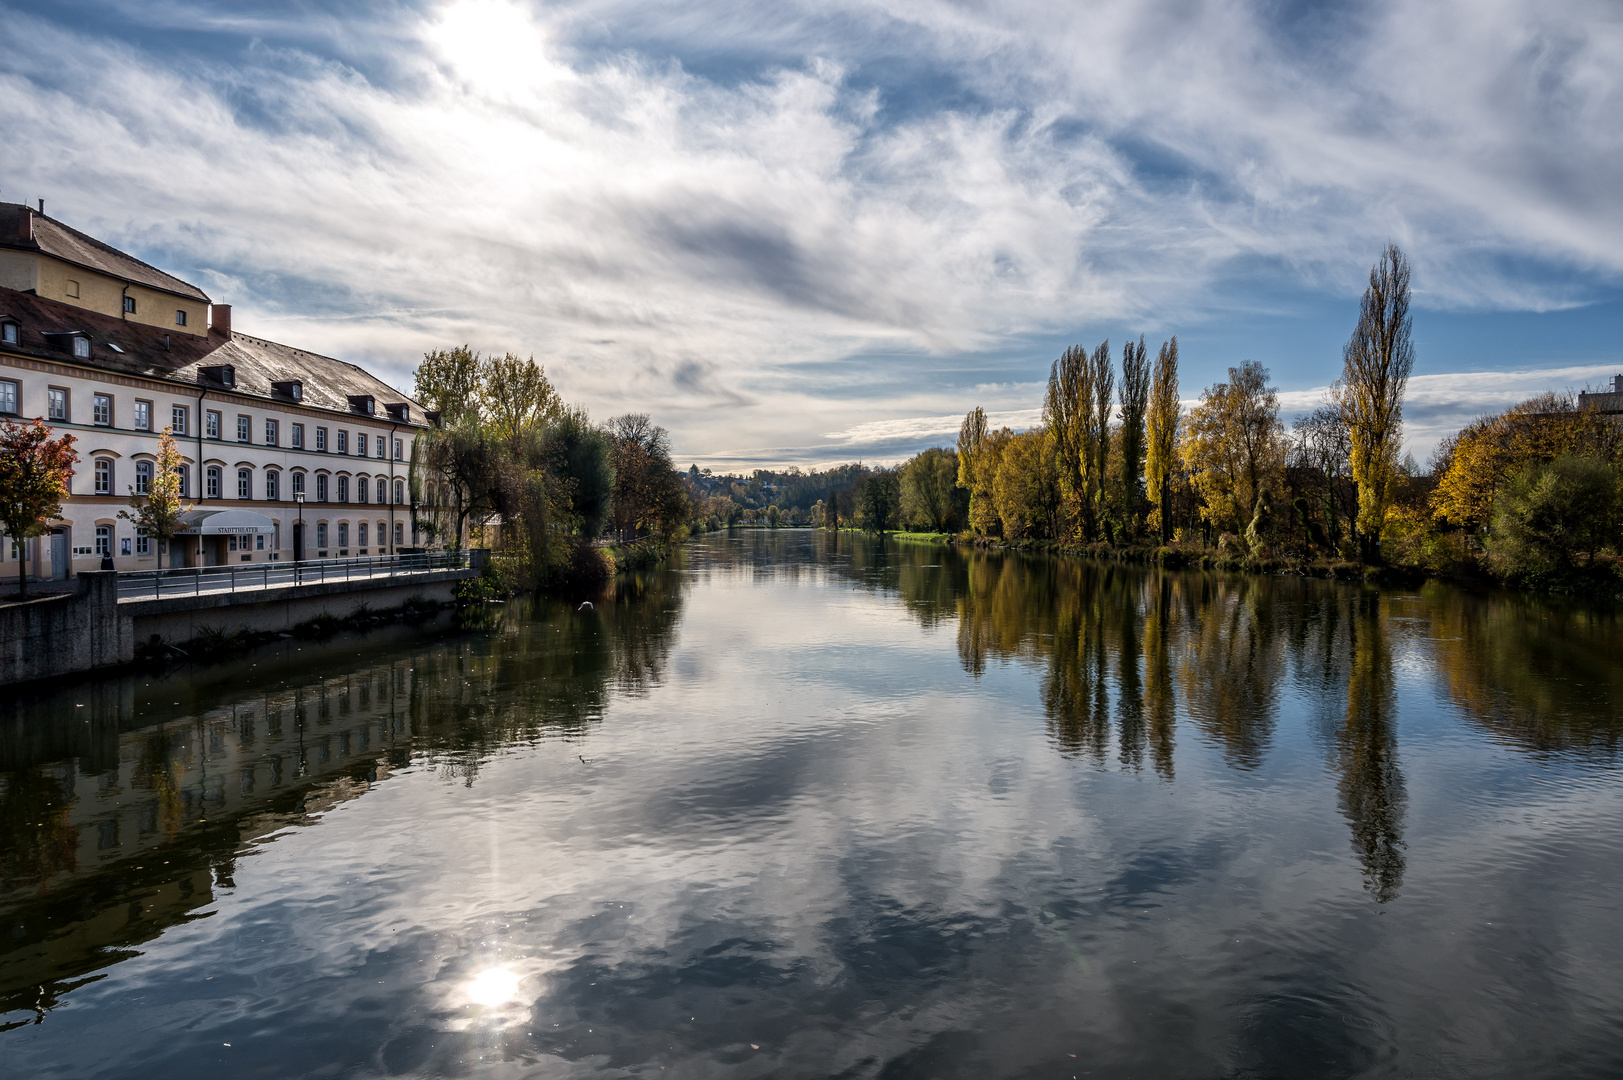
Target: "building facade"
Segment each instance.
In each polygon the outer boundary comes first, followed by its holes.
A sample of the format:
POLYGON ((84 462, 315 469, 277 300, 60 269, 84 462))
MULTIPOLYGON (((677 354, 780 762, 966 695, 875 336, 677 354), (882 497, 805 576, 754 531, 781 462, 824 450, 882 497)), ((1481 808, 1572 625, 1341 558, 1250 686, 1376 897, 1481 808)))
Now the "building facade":
POLYGON ((0 543, 0 577, 16 576, 19 559, 33 578, 59 578, 105 565, 130 570, 388 555, 416 543, 407 472, 415 440, 430 421, 421 405, 355 365, 233 331, 229 309, 190 285, 23 205, 0 203, 0 415, 12 420, 40 418, 56 432, 74 434, 79 461, 61 517, 44 537, 0 543), (164 551, 120 513, 152 483, 161 433, 170 430, 181 453, 186 529, 164 551))

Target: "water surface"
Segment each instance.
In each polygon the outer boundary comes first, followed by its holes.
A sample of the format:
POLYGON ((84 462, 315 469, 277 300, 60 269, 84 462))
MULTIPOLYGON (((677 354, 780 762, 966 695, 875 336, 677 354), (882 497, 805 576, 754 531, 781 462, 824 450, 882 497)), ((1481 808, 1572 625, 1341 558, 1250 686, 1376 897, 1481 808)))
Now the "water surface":
POLYGON ((1623 636, 1612 612, 1432 586, 1411 594, 1317 581, 1182 573, 989 555, 786 531, 708 537, 659 570, 621 581, 585 613, 559 602, 509 605, 487 631, 394 631, 272 648, 233 665, 84 683, 0 704, 0 1074, 36 1077, 530 1076, 753 1077, 1594 1077, 1623 1075, 1623 811, 1618 772, 1623 636))

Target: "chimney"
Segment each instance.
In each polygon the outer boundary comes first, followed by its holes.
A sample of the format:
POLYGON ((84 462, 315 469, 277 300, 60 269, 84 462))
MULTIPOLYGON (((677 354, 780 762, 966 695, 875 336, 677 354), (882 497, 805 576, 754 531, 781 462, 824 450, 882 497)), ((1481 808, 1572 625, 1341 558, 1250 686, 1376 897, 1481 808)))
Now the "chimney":
POLYGON ((223 304, 211 304, 210 310, 211 328, 227 335, 231 334, 231 306, 223 304))
POLYGON ((38 211, 41 216, 44 216, 44 204, 45 200, 41 197, 38 201, 38 211))
POLYGON ((20 242, 29 243, 34 240, 33 213, 28 206, 24 205, 19 207, 17 238, 20 242))
POLYGON ((1614 393, 1623 394, 1623 375, 1616 375, 1614 378, 1614 393))

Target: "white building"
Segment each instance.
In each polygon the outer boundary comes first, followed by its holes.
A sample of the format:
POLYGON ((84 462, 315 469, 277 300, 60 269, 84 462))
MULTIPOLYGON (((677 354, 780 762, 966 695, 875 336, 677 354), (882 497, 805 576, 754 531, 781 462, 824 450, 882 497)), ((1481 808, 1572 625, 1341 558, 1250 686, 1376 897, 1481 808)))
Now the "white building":
POLYGON ((31 577, 49 578, 100 567, 107 556, 119 570, 158 569, 157 543, 118 515, 151 480, 161 430, 171 428, 184 458, 183 477, 190 529, 174 541, 162 565, 189 566, 384 555, 415 542, 407 479, 413 441, 430 420, 420 405, 355 365, 232 331, 229 306, 212 303, 201 290, 22 205, 0 203, 0 414, 11 420, 41 418, 57 432, 72 432, 80 459, 63 512, 46 537, 0 545, 0 578, 15 576, 21 558, 31 577))

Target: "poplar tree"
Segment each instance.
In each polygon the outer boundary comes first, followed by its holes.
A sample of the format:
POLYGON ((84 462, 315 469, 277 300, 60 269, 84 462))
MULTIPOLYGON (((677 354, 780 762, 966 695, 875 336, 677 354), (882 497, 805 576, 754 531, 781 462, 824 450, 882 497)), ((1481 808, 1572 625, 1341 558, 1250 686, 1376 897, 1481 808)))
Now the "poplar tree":
POLYGON ((1146 415, 1149 402, 1150 374, 1145 343, 1142 335, 1137 343, 1127 342, 1124 347, 1122 365, 1122 382, 1119 398, 1122 433, 1121 439, 1122 465, 1122 501, 1124 521, 1130 537, 1138 534, 1139 489, 1145 454, 1146 432, 1146 415))
POLYGON ((1401 402, 1414 361, 1409 304, 1410 263, 1402 251, 1390 243, 1370 272, 1369 284, 1363 296, 1359 320, 1344 350, 1344 367, 1340 390, 1340 407, 1349 432, 1351 470, 1359 494, 1358 530, 1366 560, 1376 560, 1384 521, 1394 496, 1401 443, 1401 402))
POLYGON ((1164 545, 1171 540, 1171 477, 1175 462, 1179 432, 1181 408, 1179 397, 1178 366, 1178 343, 1175 335, 1160 347, 1152 376, 1147 422, 1146 482, 1148 499, 1155 505, 1161 541, 1164 545))
POLYGON ((988 427, 983 408, 977 407, 967 414, 961 426, 957 446, 959 468, 957 486, 970 492, 969 518, 972 528, 983 535, 990 534, 999 520, 992 493, 996 462, 986 462, 987 452, 988 427))
POLYGON ((1099 345, 1092 354, 1090 367, 1094 394, 1089 417, 1087 440, 1091 458, 1091 469, 1087 484, 1089 500, 1092 505, 1092 530, 1095 536, 1107 509, 1107 494, 1105 486, 1110 450, 1110 419, 1113 404, 1114 376, 1108 339, 1099 345))
POLYGON ((1088 512, 1085 502, 1085 478, 1089 472, 1089 455, 1086 434, 1088 427, 1087 416, 1092 400, 1092 371, 1086 349, 1070 345, 1052 365, 1044 407, 1044 422, 1052 438, 1058 477, 1064 500, 1075 511, 1072 515, 1079 526, 1087 520, 1088 512))

